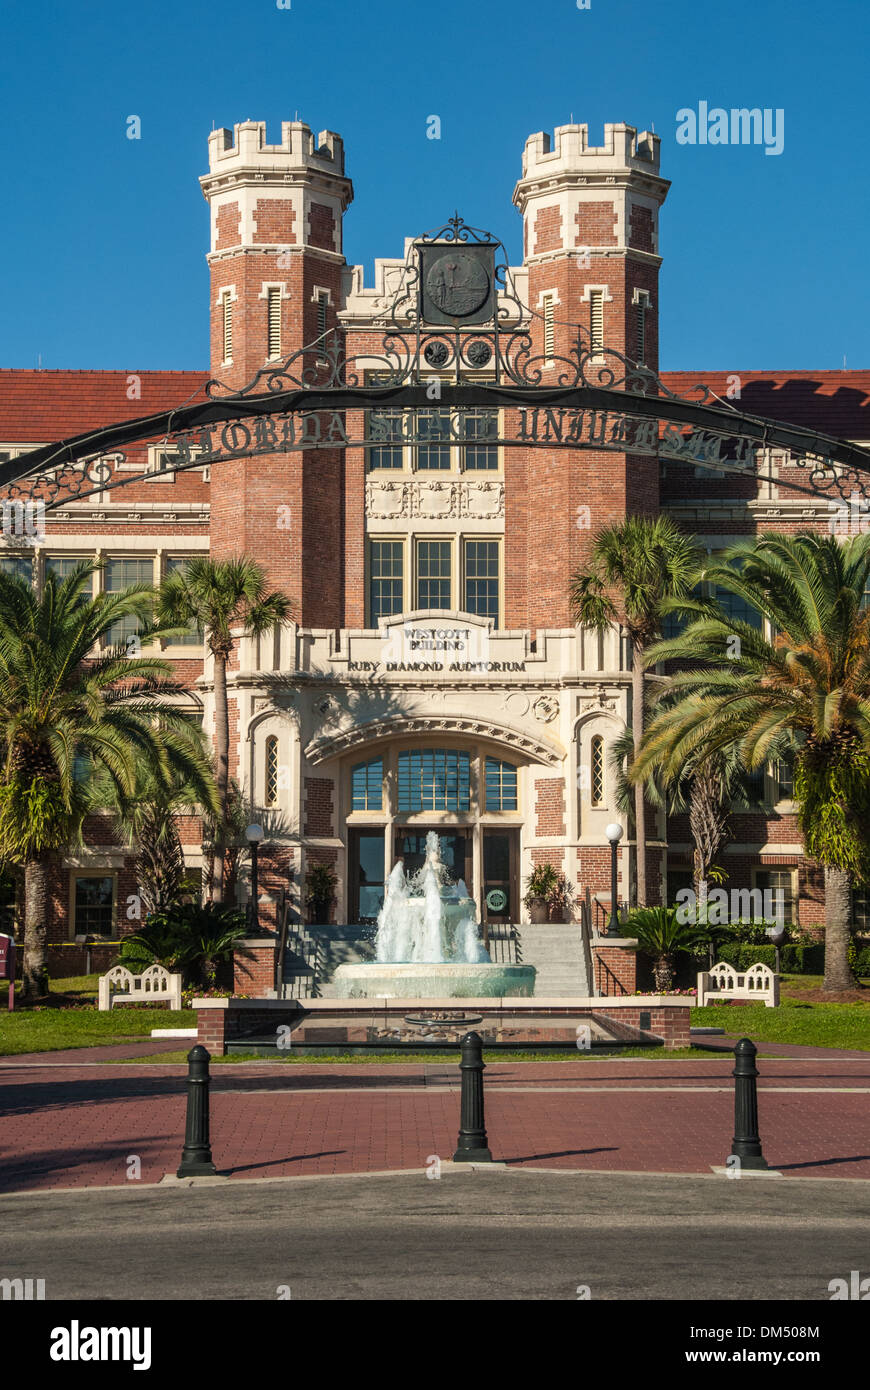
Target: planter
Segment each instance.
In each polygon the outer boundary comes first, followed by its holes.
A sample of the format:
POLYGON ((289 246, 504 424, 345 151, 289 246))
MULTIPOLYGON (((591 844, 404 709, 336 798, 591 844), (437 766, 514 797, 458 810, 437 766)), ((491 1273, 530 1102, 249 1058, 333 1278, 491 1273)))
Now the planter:
POLYGON ((558 924, 564 924, 567 920, 565 907, 550 905, 548 908, 548 916, 547 920, 551 923, 558 924))
POLYGON ((549 922, 549 908, 546 899, 542 897, 532 897, 529 901, 528 906, 531 922, 534 924, 542 924, 549 922))
POLYGON ((330 917, 331 901, 315 901, 310 906, 310 911, 313 925, 329 925, 330 917))

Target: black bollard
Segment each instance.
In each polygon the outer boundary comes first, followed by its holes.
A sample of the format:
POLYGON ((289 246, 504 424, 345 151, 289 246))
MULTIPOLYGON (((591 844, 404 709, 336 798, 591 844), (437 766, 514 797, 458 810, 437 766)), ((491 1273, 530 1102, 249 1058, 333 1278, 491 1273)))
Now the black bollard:
POLYGON ((209 1134, 209 1091, 210 1081, 209 1070, 210 1054, 202 1045, 196 1044, 188 1054, 187 1105, 185 1137, 180 1166, 177 1170, 177 1177, 208 1176, 217 1174, 212 1158, 209 1134))
POLYGON ((757 1049, 749 1038, 741 1038, 734 1047, 735 1063, 733 1074, 735 1081, 735 1129, 732 1145, 732 1156, 738 1157, 742 1168, 753 1170, 767 1170, 769 1165, 763 1156, 761 1143, 758 1131, 757 1082, 758 1071, 755 1062, 757 1049))
POLYGON ((484 1103, 482 1041, 478 1033, 471 1031, 462 1038, 460 1067, 461 1075, 461 1103, 460 1126, 457 1149, 453 1157, 453 1162, 492 1162, 492 1156, 487 1143, 484 1116, 484 1103))

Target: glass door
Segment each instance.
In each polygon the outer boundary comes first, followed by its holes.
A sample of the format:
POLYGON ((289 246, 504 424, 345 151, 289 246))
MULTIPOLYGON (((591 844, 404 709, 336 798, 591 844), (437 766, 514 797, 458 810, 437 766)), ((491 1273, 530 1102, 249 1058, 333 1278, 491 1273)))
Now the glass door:
MULTIPOLYGON (((443 830, 438 827, 430 827, 438 833, 441 859, 448 871, 448 882, 455 883, 461 879, 465 881, 469 895, 473 895, 472 875, 473 871, 471 831, 464 829, 443 830)), ((403 860, 406 877, 418 872, 425 861, 427 828, 399 828, 395 835, 394 858, 403 860)))
POLYGON ((487 923, 516 923, 519 919, 518 911, 517 872, 519 843, 517 829, 501 830, 483 828, 483 920, 487 923))
POLYGON ((384 897, 384 830, 375 828, 371 830, 360 829, 351 831, 350 844, 350 920, 355 923, 372 924, 376 922, 384 897))

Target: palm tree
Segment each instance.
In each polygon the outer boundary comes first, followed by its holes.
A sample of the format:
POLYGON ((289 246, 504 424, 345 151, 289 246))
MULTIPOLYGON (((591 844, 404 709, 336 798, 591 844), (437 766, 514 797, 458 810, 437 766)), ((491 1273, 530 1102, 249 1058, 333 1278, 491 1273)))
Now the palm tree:
MULTIPOLYGON (((635 752, 639 750, 644 729, 645 653, 651 642, 660 635, 662 600, 687 594, 701 557, 693 541, 668 518, 634 516, 597 531, 587 564, 572 575, 570 597, 575 622, 601 631, 618 622, 627 632, 632 648, 632 724, 635 752)), ((635 787, 634 806, 637 900, 644 907, 647 897, 645 808, 643 787, 639 784, 635 787)))
POLYGON ((650 908, 636 909, 628 914, 624 934, 637 939, 637 949, 652 957, 656 992, 667 992, 672 987, 675 969, 674 958, 678 953, 692 950, 707 940, 707 934, 703 929, 693 924, 681 921, 676 908, 659 906, 650 908))
POLYGON ((146 767, 139 768, 132 796, 113 794, 108 786, 102 802, 113 810, 120 834, 136 849, 138 890, 144 915, 167 910, 178 904, 185 890, 186 865, 176 818, 180 815, 202 815, 204 822, 218 811, 216 785, 201 730, 191 725, 191 739, 198 746, 200 756, 183 776, 173 771, 167 781, 157 771, 146 767))
POLYGON ((97 564, 82 562, 62 581, 49 571, 40 595, 23 579, 0 575, 0 862, 23 866, 25 886, 24 997, 44 994, 49 862, 54 856, 81 843, 84 816, 100 804, 96 795, 97 775, 104 775, 119 797, 130 796, 143 763, 164 779, 174 770, 189 780, 202 774, 202 758, 190 741, 188 724, 169 698, 181 693, 166 662, 152 657, 128 657, 125 646, 108 646, 114 625, 132 617, 140 624, 142 639, 151 640, 167 634, 149 624, 155 594, 150 585, 137 584, 118 594, 87 594, 97 564))
POLYGON ((212 901, 223 902, 224 869, 229 777, 229 724, 227 686, 227 665, 235 643, 234 628, 241 627, 247 635, 260 636, 289 620, 292 614, 291 601, 282 591, 267 591, 265 570, 247 556, 218 562, 202 555, 166 577, 161 586, 158 604, 158 620, 172 627, 194 624, 204 632, 206 644, 213 658, 214 676, 216 776, 219 805, 219 820, 213 855, 213 880, 212 901))
POLYGON ((704 572, 707 581, 741 599, 769 623, 770 637, 750 622, 735 619, 713 598, 690 599, 669 605, 691 619, 679 637, 654 644, 647 653, 647 663, 676 660, 691 664, 668 679, 668 707, 654 717, 630 774, 642 780, 656 763, 667 780, 679 779, 687 758, 717 753, 734 745, 748 768, 756 768, 787 746, 794 758, 795 797, 807 852, 824 865, 826 893, 825 990, 843 990, 854 984, 848 961, 852 878, 870 878, 870 614, 864 601, 870 579, 870 536, 862 535, 842 544, 833 536, 806 532, 791 536, 774 533, 735 546, 704 572))
MULTIPOLYGON (((687 758, 680 780, 668 783, 662 778, 658 764, 651 763, 643 780, 645 798, 653 808, 664 810, 668 817, 688 813, 690 834, 693 842, 693 876, 699 920, 703 920, 709 891, 710 875, 720 851, 730 838, 729 809, 731 801, 748 793, 745 772, 737 749, 732 746, 712 755, 687 758)), ((630 814, 634 788, 628 773, 635 756, 633 732, 626 728, 611 747, 611 760, 616 779, 617 803, 623 813, 630 814)))

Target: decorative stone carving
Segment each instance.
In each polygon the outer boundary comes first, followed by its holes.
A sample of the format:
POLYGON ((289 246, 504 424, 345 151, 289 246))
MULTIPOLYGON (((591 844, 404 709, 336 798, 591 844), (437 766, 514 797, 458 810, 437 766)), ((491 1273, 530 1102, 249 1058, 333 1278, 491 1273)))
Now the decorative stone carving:
POLYGON ((445 517, 495 518, 504 516, 504 483, 494 479, 420 478, 368 479, 366 485, 366 516, 373 519, 445 517))
POLYGON ((538 698, 533 705, 533 711, 536 717, 540 722, 548 723, 555 719, 559 711, 559 702, 556 697, 549 695, 545 695, 538 698))
POLYGON ((587 713, 592 710, 615 711, 617 707, 617 697, 607 691, 607 687, 603 683, 599 683, 594 687, 594 691, 578 696, 577 706, 579 714, 587 713))

